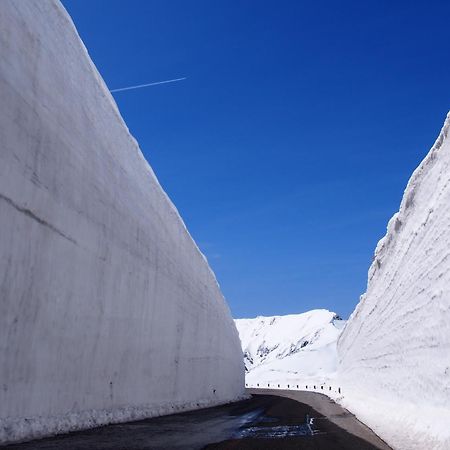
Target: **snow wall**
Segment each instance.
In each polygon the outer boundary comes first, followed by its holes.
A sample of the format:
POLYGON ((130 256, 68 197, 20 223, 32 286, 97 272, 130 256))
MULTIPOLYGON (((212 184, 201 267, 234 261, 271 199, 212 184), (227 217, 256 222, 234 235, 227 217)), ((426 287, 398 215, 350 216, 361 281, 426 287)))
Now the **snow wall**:
POLYGON ((338 352, 340 360, 339 375, 344 395, 342 403, 346 406, 396 449, 450 449, 450 204, 450 140, 448 136, 450 121, 450 112, 439 137, 429 153, 413 174, 407 186, 399 211, 389 222, 386 235, 378 244, 368 278, 367 290, 349 320, 338 342, 338 352))
POLYGON ((68 14, 57 0, 2 0, 0 7, 0 333, 0 442, 4 442, 222 403, 238 399, 244 392, 244 364, 238 333, 214 275, 124 124, 114 101, 88 55, 68 14))

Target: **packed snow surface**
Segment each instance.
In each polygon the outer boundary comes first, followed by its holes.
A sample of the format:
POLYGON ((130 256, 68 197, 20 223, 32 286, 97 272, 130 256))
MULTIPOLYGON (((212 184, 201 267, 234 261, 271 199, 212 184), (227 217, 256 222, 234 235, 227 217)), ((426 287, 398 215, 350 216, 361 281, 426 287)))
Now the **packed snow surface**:
POLYGON ((244 389, 244 368, 238 333, 213 274, 129 132, 108 89, 92 63, 66 11, 57 0, 2 0, 0 7, 0 315, 0 442, 9 441, 227 402, 240 398, 244 389))
POLYGON ((389 222, 386 236, 379 242, 375 252, 374 261, 369 271, 367 290, 348 322, 338 342, 339 365, 338 376, 343 387, 342 403, 395 448, 409 450, 450 449, 450 140, 448 136, 450 124, 450 113, 438 138, 424 160, 413 174, 406 188, 399 210, 389 222))
POLYGON ((241 341, 246 370, 246 384, 253 385, 260 383, 293 383, 306 380, 311 380, 315 382, 323 382, 333 377, 337 367, 336 342, 345 322, 340 320, 336 314, 327 310, 314 310, 305 313, 281 316, 265 317, 259 317, 251 319, 235 319, 241 341))

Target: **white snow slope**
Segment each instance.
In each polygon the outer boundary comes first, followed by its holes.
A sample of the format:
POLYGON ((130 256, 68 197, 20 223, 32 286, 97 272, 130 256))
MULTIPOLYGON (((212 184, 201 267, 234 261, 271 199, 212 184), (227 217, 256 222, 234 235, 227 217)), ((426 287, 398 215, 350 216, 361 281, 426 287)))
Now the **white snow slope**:
POLYGON ((232 401, 244 394, 244 368, 238 333, 213 274, 129 132, 108 89, 92 63, 68 14, 57 0, 2 0, 0 7, 0 425, 0 442, 30 438, 42 435, 232 401))
POLYGON ((450 121, 450 113, 439 136, 427 156, 413 174, 407 186, 398 212, 389 222, 386 236, 378 243, 373 264, 369 270, 367 290, 348 322, 338 342, 339 366, 338 375, 345 395, 341 402, 396 449, 450 449, 450 140, 448 136, 450 121))
POLYGON ((259 317, 252 319, 235 319, 241 341, 246 369, 246 384, 253 385, 260 383, 292 383, 310 380, 318 383, 323 382, 333 377, 337 366, 336 342, 345 322, 338 319, 335 313, 325 310, 315 310, 304 313, 283 316, 259 317))

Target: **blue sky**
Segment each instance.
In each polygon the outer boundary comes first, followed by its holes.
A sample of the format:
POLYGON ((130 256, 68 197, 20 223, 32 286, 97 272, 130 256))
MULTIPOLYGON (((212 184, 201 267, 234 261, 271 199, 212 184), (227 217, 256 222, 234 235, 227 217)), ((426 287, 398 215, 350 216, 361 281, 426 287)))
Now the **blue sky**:
POLYGON ((252 2, 244 0, 199 1, 145 0, 63 0, 109 89, 187 76, 184 81, 113 94, 124 118, 167 193, 175 203, 195 240, 208 258, 235 317, 294 313, 316 308, 328 308, 348 317, 365 289, 367 273, 376 243, 384 234, 387 221, 397 209, 408 178, 434 142, 449 108, 450 54, 448 43, 449 1, 270 1, 252 2))

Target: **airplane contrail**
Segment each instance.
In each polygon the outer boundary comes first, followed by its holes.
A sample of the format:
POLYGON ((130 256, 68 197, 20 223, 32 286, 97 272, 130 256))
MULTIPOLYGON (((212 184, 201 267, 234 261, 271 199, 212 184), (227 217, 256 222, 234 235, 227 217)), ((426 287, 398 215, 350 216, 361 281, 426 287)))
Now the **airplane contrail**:
POLYGON ((183 77, 181 78, 173 79, 161 81, 154 82, 145 84, 126 87, 114 89, 110 90, 111 93, 129 90, 137 89, 146 87, 151 86, 163 84, 170 83, 187 79, 187 77, 183 77))

